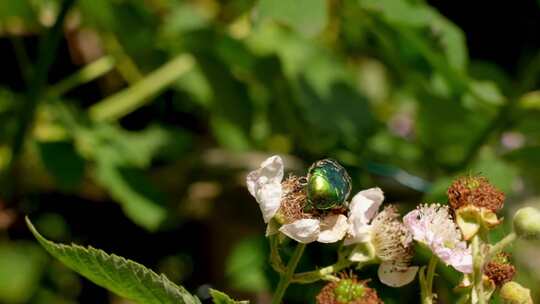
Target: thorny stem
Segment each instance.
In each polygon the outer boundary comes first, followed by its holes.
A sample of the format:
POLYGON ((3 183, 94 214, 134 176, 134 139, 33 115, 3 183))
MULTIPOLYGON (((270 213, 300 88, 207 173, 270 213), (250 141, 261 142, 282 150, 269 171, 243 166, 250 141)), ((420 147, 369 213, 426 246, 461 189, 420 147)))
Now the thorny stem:
POLYGON ((319 280, 324 279, 330 276, 330 275, 348 267, 352 265, 352 262, 347 259, 342 259, 335 263, 317 270, 307 272, 299 273, 293 276, 292 281, 293 282, 302 284, 306 284, 315 282, 319 280))
POLYGON ((472 291, 476 293, 478 300, 478 304, 486 304, 486 301, 483 288, 483 268, 484 260, 482 256, 481 249, 481 240, 478 234, 473 237, 472 242, 473 266, 473 287, 472 291))
POLYGON ((298 243, 294 251, 292 256, 289 261, 285 270, 285 273, 280 274, 280 279, 273 298, 272 300, 272 304, 280 304, 287 288, 291 282, 294 272, 303 253, 306 245, 301 243, 298 243))

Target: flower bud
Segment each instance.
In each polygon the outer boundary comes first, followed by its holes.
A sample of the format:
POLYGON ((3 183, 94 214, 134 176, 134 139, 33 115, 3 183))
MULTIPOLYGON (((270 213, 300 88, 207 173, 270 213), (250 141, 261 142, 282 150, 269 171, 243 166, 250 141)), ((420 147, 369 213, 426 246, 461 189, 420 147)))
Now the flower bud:
POLYGON ((526 288, 515 282, 511 281, 503 285, 500 291, 500 296, 505 304, 534 304, 531 297, 530 290, 526 288))
POLYGON ((524 239, 533 240, 540 240, 540 210, 532 207, 526 207, 520 209, 515 213, 513 221, 514 230, 516 234, 520 237, 524 239))

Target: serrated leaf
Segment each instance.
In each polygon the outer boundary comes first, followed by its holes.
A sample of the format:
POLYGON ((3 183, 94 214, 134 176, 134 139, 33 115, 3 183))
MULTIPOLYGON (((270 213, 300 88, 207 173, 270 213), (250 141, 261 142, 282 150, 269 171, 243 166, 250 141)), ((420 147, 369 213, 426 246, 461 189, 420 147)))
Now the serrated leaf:
POLYGON ((151 304, 193 304, 201 304, 200 300, 181 287, 176 285, 163 275, 159 275, 142 265, 131 260, 90 247, 84 247, 74 244, 70 245, 58 244, 46 239, 37 231, 28 218, 26 218, 27 225, 40 244, 53 256, 72 269, 96 284, 109 290, 120 296, 138 303, 151 304))
POLYGON ((212 298, 214 304, 246 304, 250 302, 248 301, 236 301, 232 299, 226 294, 217 290, 213 289, 210 289, 210 294, 212 298))

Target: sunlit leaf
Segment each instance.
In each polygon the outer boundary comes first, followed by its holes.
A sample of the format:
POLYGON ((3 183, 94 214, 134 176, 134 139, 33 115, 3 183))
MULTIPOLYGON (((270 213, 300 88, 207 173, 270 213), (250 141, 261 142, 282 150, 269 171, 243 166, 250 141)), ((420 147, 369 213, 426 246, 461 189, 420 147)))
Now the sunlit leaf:
MULTIPOLYGON (((455 70, 464 71, 467 65, 468 59, 465 37, 462 31, 433 8, 425 4, 399 0, 363 0, 359 2, 361 6, 375 13, 379 13, 399 32, 401 27, 409 27, 413 29, 423 29, 431 32, 431 38, 442 48, 448 64, 455 70)), ((434 63, 439 60, 438 55, 436 50, 429 46, 429 40, 426 35, 417 35, 414 32, 414 39, 410 45, 412 46, 416 44, 418 51, 423 52, 426 57, 434 63)))
POLYGON ((210 294, 212 298, 214 304, 246 304, 250 302, 248 301, 236 301, 232 299, 226 294, 217 290, 213 289, 210 289, 210 294))
POLYGON ((108 254, 101 250, 77 245, 68 245, 58 244, 43 238, 27 218, 27 224, 31 231, 39 242, 48 252, 67 266, 100 286, 106 288, 124 298, 143 304, 161 304, 168 303, 182 304, 201 303, 198 298, 192 295, 183 288, 174 284, 163 275, 159 275, 142 265, 119 256, 108 254))
POLYGON ((260 0, 257 12, 258 12, 260 19, 269 18, 285 24, 302 33, 308 36, 312 36, 320 32, 326 24, 327 20, 327 5, 326 0, 297 0, 293 1, 281 0, 260 0))

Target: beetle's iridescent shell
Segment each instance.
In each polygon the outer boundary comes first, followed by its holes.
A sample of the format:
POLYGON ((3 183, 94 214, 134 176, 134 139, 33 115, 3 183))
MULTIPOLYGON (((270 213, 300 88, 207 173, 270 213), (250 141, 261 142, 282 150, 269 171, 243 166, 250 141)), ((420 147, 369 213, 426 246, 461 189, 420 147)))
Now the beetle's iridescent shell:
POLYGON ((344 168, 334 160, 330 159, 324 159, 314 163, 309 169, 307 177, 307 196, 310 207, 322 210, 345 206, 346 202, 351 190, 351 181, 350 177, 344 168))

